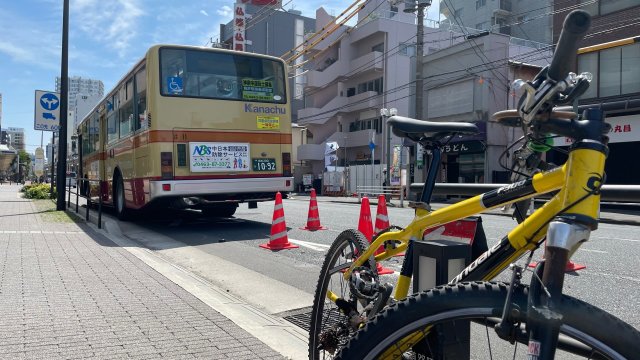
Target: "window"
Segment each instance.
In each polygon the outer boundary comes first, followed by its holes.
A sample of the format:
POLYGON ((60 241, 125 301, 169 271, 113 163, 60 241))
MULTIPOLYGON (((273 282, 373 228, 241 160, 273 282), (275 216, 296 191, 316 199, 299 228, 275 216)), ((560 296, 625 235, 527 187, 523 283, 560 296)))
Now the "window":
POLYGON ((284 66, 281 62, 234 53, 222 53, 199 50, 190 50, 163 48, 160 51, 162 95, 167 96, 179 96, 209 98, 274 103, 286 103, 284 66))
POLYGON ((482 7, 486 5, 486 0, 476 0, 476 9, 480 9, 478 8, 482 7))
POLYGON ((136 112, 138 116, 138 121, 135 122, 134 126, 134 130, 143 129, 147 129, 146 112, 147 108, 146 93, 146 72, 144 67, 135 74, 136 96, 135 100, 136 102, 136 112))
POLYGON ((401 43, 399 47, 399 53, 405 56, 409 56, 409 57, 417 55, 416 54, 416 49, 415 45, 411 44, 401 43))
POLYGON ((589 13, 593 16, 604 15, 629 8, 638 5, 638 0, 603 0, 594 2, 593 0, 580 0, 580 3, 583 4, 581 8, 589 13))
POLYGON ((378 44, 373 46, 372 48, 372 52, 384 52, 384 43, 380 43, 378 44))
POLYGON ((118 92, 119 101, 121 105, 118 111, 120 123, 119 124, 120 138, 125 137, 132 133, 134 121, 133 120, 134 115, 133 98, 133 79, 129 79, 122 88, 118 92))
POLYGON ((624 94, 640 92, 640 68, 638 64, 640 60, 640 44, 636 43, 636 44, 624 46, 621 49, 621 93, 624 94))
POLYGON ((588 89, 582 96, 582 98, 593 98, 597 97, 598 89, 598 53, 594 52, 595 53, 589 53, 578 56, 578 73, 588 72, 592 74, 593 78, 588 89))
POLYGON ((108 112, 107 117, 107 142, 110 143, 118 139, 118 126, 117 111, 112 110, 108 112))
POLYGON ((350 97, 355 95, 356 91, 355 87, 352 87, 347 89, 347 97, 350 97))
POLYGON ((620 56, 621 52, 621 48, 611 48, 613 49, 602 50, 600 53, 600 59, 599 63, 600 67, 600 74, 599 93, 600 97, 612 96, 620 94, 621 68, 621 61, 620 56))

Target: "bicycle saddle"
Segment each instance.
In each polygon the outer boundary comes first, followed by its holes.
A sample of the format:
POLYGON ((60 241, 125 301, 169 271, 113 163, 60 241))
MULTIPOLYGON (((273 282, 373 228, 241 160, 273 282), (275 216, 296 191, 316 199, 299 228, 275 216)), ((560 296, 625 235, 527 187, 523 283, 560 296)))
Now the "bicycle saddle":
POLYGON ((420 120, 399 116, 392 116, 386 121, 392 128, 394 134, 400 137, 406 137, 412 140, 417 141, 424 140, 425 137, 431 139, 443 137, 454 133, 459 134, 475 134, 480 132, 475 124, 463 122, 435 122, 420 120))

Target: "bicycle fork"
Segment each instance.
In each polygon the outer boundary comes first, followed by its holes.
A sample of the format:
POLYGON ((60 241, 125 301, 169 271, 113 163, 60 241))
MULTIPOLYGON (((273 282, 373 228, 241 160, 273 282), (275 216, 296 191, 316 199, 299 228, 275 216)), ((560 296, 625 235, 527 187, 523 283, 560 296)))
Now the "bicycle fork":
POLYGON ((527 323, 530 330, 527 353, 527 360, 542 360, 553 359, 558 341, 559 329, 562 323, 561 299, 566 265, 569 259, 582 243, 588 240, 591 232, 590 228, 570 217, 559 216, 553 221, 549 225, 544 256, 545 257, 541 280, 537 267, 531 282, 527 314, 527 323))

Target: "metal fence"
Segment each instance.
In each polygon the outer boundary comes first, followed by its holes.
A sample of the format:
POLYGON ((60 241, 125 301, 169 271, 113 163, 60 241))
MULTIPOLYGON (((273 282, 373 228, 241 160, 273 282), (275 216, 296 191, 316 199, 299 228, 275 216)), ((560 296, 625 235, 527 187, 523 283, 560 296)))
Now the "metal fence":
MULTIPOLYGON (((509 184, 481 184, 459 183, 437 183, 434 188, 433 195, 450 196, 475 196, 509 184)), ((640 185, 603 185, 601 191, 601 201, 609 202, 640 203, 640 185)), ((418 199, 418 194, 422 191, 423 183, 412 183, 410 187, 410 199, 418 199)), ((540 199, 550 198, 551 194, 546 194, 535 197, 540 199)))
POLYGON ((90 208, 97 203, 98 207, 97 211, 98 213, 98 228, 102 228, 102 220, 103 196, 102 187, 100 184, 100 180, 96 180, 85 178, 81 178, 77 177, 75 190, 72 192, 72 186, 70 181, 67 181, 67 192, 68 196, 67 203, 67 208, 71 207, 71 196, 73 192, 76 198, 75 203, 75 212, 79 214, 79 198, 83 198, 86 199, 86 207, 85 220, 89 222, 89 216, 90 208), (94 194, 94 187, 90 185, 93 183, 97 183, 97 194, 98 200, 93 200, 92 194, 94 194))

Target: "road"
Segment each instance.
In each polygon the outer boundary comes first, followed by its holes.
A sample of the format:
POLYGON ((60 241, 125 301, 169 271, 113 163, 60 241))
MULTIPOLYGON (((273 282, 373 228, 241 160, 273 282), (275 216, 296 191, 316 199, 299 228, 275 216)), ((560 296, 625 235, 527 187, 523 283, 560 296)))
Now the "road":
MULTIPOLYGON (((268 241, 272 218, 273 203, 261 203, 258 209, 248 209, 246 205, 241 205, 234 217, 226 219, 207 218, 194 211, 161 211, 132 222, 119 224, 123 235, 157 252, 177 265, 188 269, 217 285, 276 316, 283 316, 302 312, 296 310, 310 306, 323 258, 335 237, 343 230, 357 227, 360 205, 351 203, 334 203, 323 198, 319 202, 320 220, 329 230, 311 232, 299 229, 305 226, 309 204, 307 200, 287 199, 283 201, 289 241, 300 246, 296 249, 273 252, 258 247, 268 241)), ((604 309, 640 329, 640 275, 638 275, 640 254, 640 233, 637 226, 601 224, 599 228, 573 258, 575 262, 586 265, 585 269, 566 277, 565 292, 604 309)), ((483 223, 489 246, 504 236, 507 230, 516 223, 509 216, 483 215, 483 223)), ((388 207, 391 224, 402 226, 408 224, 413 216, 413 209, 388 207)), ((384 266, 399 272, 402 258, 394 258, 384 266)), ((371 206, 372 214, 376 215, 376 206, 371 206)), ((541 257, 540 250, 534 258, 541 257)), ((508 279, 504 273, 501 278, 508 279)))

